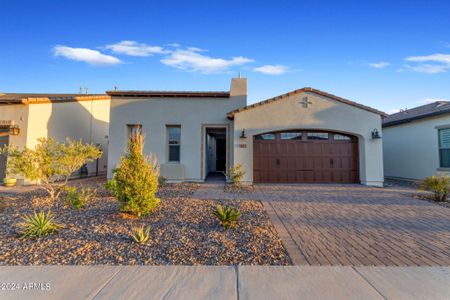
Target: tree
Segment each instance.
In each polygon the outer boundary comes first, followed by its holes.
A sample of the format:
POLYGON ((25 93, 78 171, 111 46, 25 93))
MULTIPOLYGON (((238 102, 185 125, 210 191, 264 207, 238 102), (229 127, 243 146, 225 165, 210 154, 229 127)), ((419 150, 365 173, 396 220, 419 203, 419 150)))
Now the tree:
POLYGON ((85 144, 80 141, 75 141, 67 139, 65 143, 58 143, 54 138, 39 138, 36 146, 32 149, 27 147, 20 149, 12 145, 4 147, 1 151, 7 154, 8 158, 8 173, 14 175, 20 175, 32 181, 38 181, 40 187, 46 191, 51 199, 54 200, 58 198, 63 189, 67 184, 69 178, 73 173, 81 168, 85 164, 91 162, 100 157, 102 152, 95 145, 89 144, 85 144))
POLYGON ((156 160, 153 156, 147 156, 143 154, 144 136, 140 129, 131 133, 127 146, 126 153, 121 157, 119 165, 113 172, 113 178, 107 184, 108 191, 109 189, 120 203, 120 207, 121 211, 138 216, 146 215, 156 208, 161 200, 156 197, 158 186, 159 167, 156 160))

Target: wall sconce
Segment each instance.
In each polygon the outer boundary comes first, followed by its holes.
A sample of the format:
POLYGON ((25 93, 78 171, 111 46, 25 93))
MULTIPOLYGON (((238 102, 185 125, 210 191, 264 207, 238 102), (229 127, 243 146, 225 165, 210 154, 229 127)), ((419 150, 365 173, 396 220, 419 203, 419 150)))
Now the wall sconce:
POLYGON ((375 128, 372 132, 372 139, 380 139, 381 137, 378 130, 375 128))
POLYGON ((10 130, 10 134, 13 135, 19 135, 20 131, 20 128, 16 126, 15 127, 11 127, 10 130))
POLYGON ((248 137, 246 137, 245 129, 243 129, 241 133, 240 138, 244 139, 248 137))

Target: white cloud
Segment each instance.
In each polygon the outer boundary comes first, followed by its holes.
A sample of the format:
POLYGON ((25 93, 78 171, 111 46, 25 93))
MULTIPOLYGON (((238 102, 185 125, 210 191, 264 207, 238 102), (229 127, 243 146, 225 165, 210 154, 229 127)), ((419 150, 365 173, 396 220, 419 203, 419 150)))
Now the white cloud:
POLYGON ((58 45, 53 48, 53 52, 55 56, 61 56, 72 60, 84 62, 92 65, 103 66, 107 66, 120 64, 122 62, 118 58, 100 53, 99 51, 86 48, 74 48, 62 45, 58 45))
POLYGON ((150 56, 154 54, 164 54, 169 52, 162 47, 158 46, 152 46, 141 43, 135 41, 125 40, 115 44, 107 45, 106 48, 111 50, 116 53, 121 54, 132 56, 139 56, 143 57, 150 56))
POLYGON ((436 74, 445 72, 450 70, 450 54, 444 54, 439 53, 425 56, 411 56, 404 59, 410 62, 417 63, 414 65, 405 65, 405 67, 413 71, 431 74, 436 74))
POLYGON ((376 63, 368 63, 366 64, 372 68, 379 69, 381 69, 387 67, 391 64, 387 62, 378 62, 376 63))
POLYGON ((243 65, 251 62, 254 60, 240 56, 229 59, 218 58, 214 58, 198 53, 205 51, 201 49, 191 47, 186 49, 175 49, 167 56, 161 60, 162 63, 168 66, 183 70, 205 73, 216 73, 225 71, 231 67, 243 65))
POLYGON ((432 103, 437 102, 445 101, 449 101, 449 100, 441 98, 427 98, 425 99, 418 102, 418 103, 423 105, 432 103))
POLYGON ((281 65, 262 65, 264 66, 257 67, 252 70, 263 74, 274 75, 279 75, 283 74, 287 72, 289 68, 287 66, 281 65))

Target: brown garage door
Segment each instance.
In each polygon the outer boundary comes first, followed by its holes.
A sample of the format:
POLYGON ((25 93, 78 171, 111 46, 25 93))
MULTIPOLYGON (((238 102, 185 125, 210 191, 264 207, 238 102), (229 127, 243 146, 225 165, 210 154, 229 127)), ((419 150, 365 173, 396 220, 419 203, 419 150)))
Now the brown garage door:
POLYGON ((302 131, 297 131, 278 132, 262 134, 254 137, 253 143, 254 165, 253 175, 255 182, 290 183, 298 182, 301 183, 359 183, 358 142, 357 138, 352 136, 330 132, 316 131, 302 131))

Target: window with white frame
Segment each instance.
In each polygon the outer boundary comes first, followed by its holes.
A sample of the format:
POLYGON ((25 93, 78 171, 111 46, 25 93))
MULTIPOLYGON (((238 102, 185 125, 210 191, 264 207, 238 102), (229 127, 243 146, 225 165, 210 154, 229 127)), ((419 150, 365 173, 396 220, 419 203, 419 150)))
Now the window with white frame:
POLYGON ((180 162, 181 139, 181 126, 177 125, 169 125, 167 126, 168 146, 168 161, 171 162, 180 162))
POLYGON ((450 128, 446 128, 444 129, 440 129, 438 130, 439 138, 439 147, 440 167, 443 168, 450 168, 450 128))

